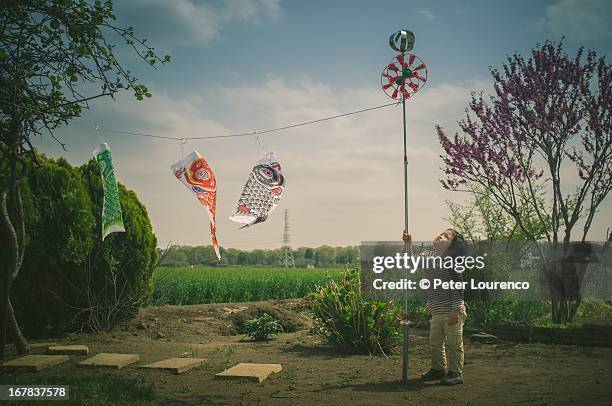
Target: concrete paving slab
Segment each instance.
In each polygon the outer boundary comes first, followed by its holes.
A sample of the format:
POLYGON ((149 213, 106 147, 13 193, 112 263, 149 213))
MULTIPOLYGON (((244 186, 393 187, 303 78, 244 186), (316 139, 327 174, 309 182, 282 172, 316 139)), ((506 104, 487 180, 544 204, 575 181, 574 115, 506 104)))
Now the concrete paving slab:
POLYGON ((54 354, 75 355, 89 355, 89 348, 85 345, 52 345, 47 348, 47 354, 54 354))
POLYGON ((3 369, 4 368, 16 369, 30 371, 39 371, 48 367, 60 364, 69 360, 68 355, 28 355, 8 361, 2 364, 3 369))
POLYGON ((60 345, 56 342, 40 342, 36 343, 30 343, 31 350, 32 349, 43 349, 45 350, 50 346, 60 345))
POLYGON ((482 332, 474 334, 473 333, 470 337, 471 340, 477 342, 491 343, 494 342, 499 341, 498 337, 494 335, 482 332))
POLYGON ((167 370, 175 374, 180 374, 187 371, 200 366, 205 362, 205 358, 171 358, 140 366, 140 368, 157 369, 167 370))
MULTIPOLYGON (((30 350, 35 353, 37 353, 40 351, 46 351, 49 346, 56 345, 60 345, 59 343, 55 342, 29 342, 30 350)), ((6 344, 7 348, 9 348, 14 349, 15 347, 13 343, 8 343, 6 344)))
POLYGON ((79 366, 93 368, 101 367, 119 369, 136 362, 140 359, 138 354, 128 354, 106 353, 100 353, 93 357, 85 360, 78 363, 79 366))
POLYGON ((232 379, 237 379, 244 378, 255 381, 261 382, 267 378, 271 374, 280 372, 282 369, 282 364, 267 364, 245 363, 240 363, 222 372, 215 374, 215 378, 232 379))

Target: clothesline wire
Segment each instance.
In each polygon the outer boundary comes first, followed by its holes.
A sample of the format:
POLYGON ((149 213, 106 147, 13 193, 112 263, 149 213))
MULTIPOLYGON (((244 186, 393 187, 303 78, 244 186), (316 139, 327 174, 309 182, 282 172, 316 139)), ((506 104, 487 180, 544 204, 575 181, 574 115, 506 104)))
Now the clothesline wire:
POLYGON ((69 124, 74 124, 85 127, 89 128, 94 129, 101 132, 107 132, 139 136, 155 138, 172 140, 179 141, 185 140, 186 138, 171 137, 167 136, 162 136, 151 134, 140 133, 120 130, 115 130, 98 127, 97 128, 93 126, 73 121, 69 124))
POLYGON ((213 139, 250 136, 258 136, 264 134, 299 127, 317 123, 348 116, 375 110, 399 104, 397 101, 390 103, 345 113, 323 118, 284 126, 265 130, 232 134, 194 137, 180 137, 163 136, 152 134, 121 130, 107 129, 76 122, 71 122, 71 123, 104 132, 147 137, 179 141, 182 143, 189 140, 213 139))

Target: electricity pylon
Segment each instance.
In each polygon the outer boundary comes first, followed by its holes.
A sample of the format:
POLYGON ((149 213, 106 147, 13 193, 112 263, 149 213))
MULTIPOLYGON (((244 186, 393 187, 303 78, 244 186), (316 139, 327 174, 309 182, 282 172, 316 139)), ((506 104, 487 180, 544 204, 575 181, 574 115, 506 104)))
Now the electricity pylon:
POLYGON ((285 268, 295 268, 295 263, 292 251, 289 245, 290 241, 290 228, 288 218, 288 211, 289 210, 285 209, 284 216, 284 229, 282 239, 283 244, 281 249, 280 262, 285 268))

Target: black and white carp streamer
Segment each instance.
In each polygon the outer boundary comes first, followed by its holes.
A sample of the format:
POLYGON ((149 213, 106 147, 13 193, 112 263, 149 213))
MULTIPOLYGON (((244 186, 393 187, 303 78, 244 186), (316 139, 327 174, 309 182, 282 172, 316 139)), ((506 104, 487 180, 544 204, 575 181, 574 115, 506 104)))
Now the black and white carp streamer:
POLYGON ((283 174, 281 166, 273 152, 269 152, 261 159, 256 163, 251 172, 237 203, 230 219, 233 221, 244 224, 241 228, 249 227, 251 225, 265 221, 270 213, 277 205, 279 201, 286 184, 286 180, 283 174))

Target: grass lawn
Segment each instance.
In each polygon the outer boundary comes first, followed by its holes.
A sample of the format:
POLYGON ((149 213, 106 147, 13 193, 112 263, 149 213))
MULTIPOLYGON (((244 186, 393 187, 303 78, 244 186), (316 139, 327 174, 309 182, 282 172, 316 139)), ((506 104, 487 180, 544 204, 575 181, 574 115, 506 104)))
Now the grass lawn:
MULTIPOLYGON (((156 391, 153 383, 142 377, 119 376, 108 372, 90 371, 80 370, 78 374, 70 376, 10 373, 0 374, 0 385, 35 385, 39 386, 50 385, 69 385, 69 401, 55 401, 64 404, 84 405, 104 405, 133 404, 155 400, 156 391)), ((9 404, 31 404, 32 401, 16 400, 9 404)))

